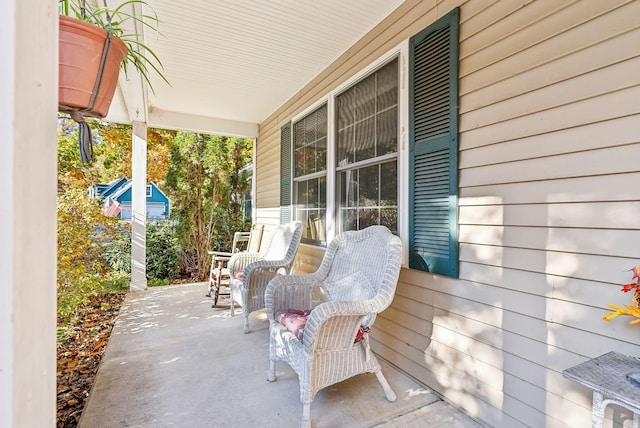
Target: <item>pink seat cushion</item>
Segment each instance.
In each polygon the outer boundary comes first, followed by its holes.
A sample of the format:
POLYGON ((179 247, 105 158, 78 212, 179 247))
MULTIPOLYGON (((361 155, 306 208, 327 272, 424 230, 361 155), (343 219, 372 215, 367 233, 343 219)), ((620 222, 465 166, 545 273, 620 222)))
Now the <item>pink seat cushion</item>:
POLYGON ((287 310, 277 311, 276 314, 275 319, 295 335, 298 340, 302 341, 304 330, 310 310, 306 310, 286 309, 287 310))
MULTIPOLYGON (((239 271, 236 271, 234 274, 234 278, 238 280, 243 281, 245 275, 245 271, 243 270, 239 271)), ((281 272, 279 270, 276 274, 276 276, 280 276, 285 275, 281 272)))
MULTIPOLYGON (((288 330, 295 335, 298 340, 303 341, 304 330, 307 320, 307 318, 311 312, 311 310, 286 309, 284 310, 276 311, 275 320, 282 324, 288 330)), ((371 327, 365 326, 360 326, 355 338, 354 343, 358 343, 363 338, 364 334, 369 333, 371 327)))

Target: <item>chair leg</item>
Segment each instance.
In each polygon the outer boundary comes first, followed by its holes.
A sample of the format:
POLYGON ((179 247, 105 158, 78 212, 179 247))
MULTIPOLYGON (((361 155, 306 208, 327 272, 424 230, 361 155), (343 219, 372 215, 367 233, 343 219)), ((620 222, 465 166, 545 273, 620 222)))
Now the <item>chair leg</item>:
POLYGON ((272 360, 270 360, 270 366, 268 374, 268 379, 266 379, 270 382, 275 382, 276 380, 276 361, 272 360))
POLYGON ((205 296, 207 297, 211 297, 211 293, 213 289, 213 280, 210 276, 209 282, 207 295, 206 293, 205 296))
POLYGON ((248 313, 244 313, 245 311, 243 310, 243 332, 246 334, 250 332, 249 328, 248 313))
POLYGON ((210 297, 214 297, 214 302, 211 307, 214 308, 217 306, 217 302, 218 288, 217 283, 213 280, 210 284, 209 289, 209 293, 205 296, 210 297))
POLYGON ((220 266, 218 271, 215 276, 215 280, 214 299, 214 305, 217 305, 220 292, 221 281, 222 277, 221 273, 222 271, 222 267, 220 266))
POLYGON ((302 419, 301 428, 311 428, 310 413, 310 409, 311 403, 304 403, 303 406, 303 414, 302 419))
POLYGON ((392 402, 396 401, 396 395, 384 376, 380 368, 377 368, 379 369, 375 371, 376 376, 384 391, 387 399, 388 401, 392 402))
POLYGON ((214 306, 217 306, 219 297, 219 288, 216 288, 215 292, 214 293, 214 306))

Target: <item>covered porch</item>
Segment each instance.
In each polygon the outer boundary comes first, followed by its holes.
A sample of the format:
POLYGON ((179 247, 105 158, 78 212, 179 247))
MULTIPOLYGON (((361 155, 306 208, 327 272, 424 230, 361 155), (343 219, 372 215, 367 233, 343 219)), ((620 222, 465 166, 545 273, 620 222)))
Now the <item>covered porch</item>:
MULTIPOLYGON (((80 422, 80 427, 91 428, 118 426, 155 427, 183 426, 198 427, 298 427, 302 416, 297 375, 283 362, 277 366, 278 381, 267 383, 268 353, 268 322, 262 310, 251 315, 252 333, 242 334, 242 318, 238 313, 232 318, 229 313, 228 297, 223 296, 216 307, 212 308, 212 299, 204 296, 208 285, 201 283, 151 288, 145 292, 131 292, 124 302, 80 422)), ((395 403, 388 402, 373 373, 360 375, 322 390, 312 403, 312 423, 314 427, 438 427, 457 428, 478 427, 475 422, 442 400, 430 390, 381 359, 384 373, 398 397, 395 403)))
MULTIPOLYGON (((449 71, 441 75, 449 82, 452 105, 443 104, 454 127, 449 147, 456 160, 443 169, 454 179, 448 246, 452 272, 448 275, 403 265, 393 305, 379 318, 373 350, 483 424, 500 427, 588 427, 592 417, 592 391, 563 377, 564 370, 614 350, 629 356, 640 355, 636 326, 620 321, 603 323, 607 303, 630 303, 619 291, 640 258, 640 171, 638 164, 640 117, 640 0, 432 0, 325 2, 192 1, 187 4, 149 0, 163 22, 163 37, 146 33, 143 38, 162 58, 172 87, 157 85, 151 93, 138 76, 122 76, 110 120, 134 123, 134 187, 144 196, 147 126, 255 138, 255 222, 272 227, 281 223, 291 206, 292 174, 282 177, 293 127, 325 109, 328 158, 326 174, 329 220, 336 219, 340 173, 336 107, 341 96, 392 62, 398 74, 388 80, 397 85, 396 150, 352 169, 395 162, 396 184, 398 230, 409 254, 414 209, 426 209, 428 204, 417 204, 409 186, 430 181, 412 178, 416 122, 413 117, 415 95, 430 93, 413 89, 415 43, 449 17, 451 58, 449 71)), ((53 0, 7 0, 0 7, 0 93, 0 280, 0 426, 26 427, 55 425, 56 149, 58 2, 53 0)), ((171 326, 131 314, 141 333, 114 332, 112 350, 125 335, 135 339, 118 369, 128 369, 139 355, 143 356, 133 373, 161 370, 156 391, 132 380, 133 394, 118 396, 118 406, 150 392, 148 403, 174 405, 180 401, 163 395, 180 384, 184 400, 202 400, 193 416, 205 415, 209 427, 246 399, 252 412, 261 405, 251 383, 240 383, 241 375, 268 391, 275 387, 291 394, 289 414, 298 414, 295 379, 283 373, 276 385, 265 382, 266 363, 262 357, 241 366, 253 369, 236 374, 216 344, 213 328, 185 324, 191 312, 174 312, 171 326), (201 355, 197 383, 176 369, 188 352, 201 355), (179 335, 158 336, 138 343, 144 334, 170 333, 174 323, 183 327, 179 335), (232 395, 227 391, 237 382, 247 395, 232 395), (163 346, 175 341, 176 351, 160 352, 163 346)), ((191 320, 230 326, 236 346, 261 338, 259 330, 245 338, 239 331, 239 319, 213 318, 211 305, 202 303, 204 290, 188 306, 204 311, 191 320)), ((137 214, 133 288, 145 289, 144 204, 133 209, 137 214)), ((322 258, 323 246, 302 243, 295 268, 302 273, 313 270, 322 258)), ((335 424, 323 410, 321 396, 311 411, 316 424, 335 424)), ((171 425, 166 408, 140 409, 163 425, 171 425)), ((616 411, 607 411, 607 426, 627 426, 616 411)), ((335 221, 328 221, 328 241, 337 230, 335 221)), ((240 406, 233 414, 255 416, 240 406)), ((325 177, 294 177, 301 182, 325 177)), ((437 402, 415 408, 433 409, 437 402)))

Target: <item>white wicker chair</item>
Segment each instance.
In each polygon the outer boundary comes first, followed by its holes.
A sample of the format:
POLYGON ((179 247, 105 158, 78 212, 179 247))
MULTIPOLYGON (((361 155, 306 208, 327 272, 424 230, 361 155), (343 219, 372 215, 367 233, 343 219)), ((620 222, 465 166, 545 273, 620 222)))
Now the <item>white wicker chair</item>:
POLYGON ((264 225, 256 225, 254 224, 249 232, 235 232, 232 244, 232 248, 231 252, 215 251, 207 251, 212 257, 210 268, 209 285, 206 297, 214 297, 214 302, 212 307, 216 307, 220 295, 227 295, 230 293, 221 293, 222 282, 230 278, 227 264, 232 256, 239 251, 238 247, 241 242, 246 242, 246 247, 245 251, 250 252, 259 252, 264 228, 264 225))
POLYGON ((377 314, 389 306, 394 296, 401 264, 401 241, 384 226, 372 226, 360 231, 351 231, 340 234, 331 242, 317 271, 313 274, 284 276, 273 279, 266 288, 265 301, 270 330, 270 365, 268 381, 276 381, 275 365, 278 360, 288 363, 299 375, 300 399, 303 405, 302 427, 310 427, 310 405, 317 392, 321 389, 361 373, 370 372, 375 373, 389 401, 395 401, 396 396, 383 375, 378 361, 370 350, 368 334, 364 334, 361 341, 353 343, 361 327, 371 327, 377 314), (301 340, 276 319, 277 311, 292 309, 310 310, 301 340))
POLYGON ((266 234, 261 244, 260 253, 245 252, 234 254, 227 264, 230 273, 231 315, 234 316, 234 302, 241 304, 244 320, 243 333, 249 333, 248 315, 252 312, 264 308, 264 295, 267 284, 280 272, 288 274, 291 268, 301 239, 302 224, 299 220, 285 225, 278 226, 266 234))

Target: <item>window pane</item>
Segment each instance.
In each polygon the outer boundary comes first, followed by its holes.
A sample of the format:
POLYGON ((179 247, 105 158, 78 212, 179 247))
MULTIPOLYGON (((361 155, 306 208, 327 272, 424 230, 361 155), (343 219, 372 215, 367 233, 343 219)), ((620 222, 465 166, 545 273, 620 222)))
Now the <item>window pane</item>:
POLYGON ((346 186, 345 186, 344 205, 346 207, 357 207, 358 191, 358 170, 350 170, 344 172, 346 186))
POLYGON ((324 242, 326 238, 326 177, 321 177, 297 182, 297 192, 296 219, 301 221, 303 225, 303 230, 302 237, 307 240, 318 241, 324 242))
POLYGON ((355 99, 354 103, 355 111, 355 120, 358 121, 368 118, 375 114, 376 105, 375 104, 376 94, 375 90, 376 86, 375 74, 368 77, 359 83, 353 88, 355 92, 355 99))
POLYGON ((337 150, 337 166, 345 166, 350 163, 354 162, 354 152, 353 145, 354 129, 353 125, 339 131, 338 135, 337 150))
POLYGON ((391 232, 396 233, 398 228, 397 225, 397 215, 398 213, 397 208, 384 208, 380 210, 380 224, 387 226, 391 232))
POLYGON ((379 210, 376 208, 372 208, 370 209, 361 209, 358 211, 359 215, 359 222, 358 229, 360 230, 372 225, 379 225, 379 210))
POLYGON ((379 112, 397 105, 398 101, 398 77, 397 64, 394 61, 381 69, 377 74, 377 111, 379 112))
POLYGON ((318 184, 317 180, 310 180, 306 183, 308 183, 307 204, 307 208, 318 208, 318 184))
POLYGON ((372 117, 356 124, 355 133, 355 161, 363 160, 375 157, 375 118, 372 117))
POLYGON ((326 177, 322 177, 318 179, 318 207, 322 208, 326 208, 326 202, 327 204, 326 195, 326 177))
POLYGON ((311 239, 311 235, 310 230, 308 227, 309 221, 308 217, 308 213, 306 210, 302 209, 298 209, 296 213, 296 220, 302 221, 301 222, 303 226, 302 235, 303 240, 304 239, 311 239))
POLYGON ((307 144, 304 125, 303 127, 304 122, 300 122, 294 125, 294 146, 295 148, 299 148, 303 147, 307 144))
POLYGON ((315 116, 315 133, 316 131, 315 140, 319 140, 327 137, 327 111, 325 105, 315 116))
POLYGON ((296 186, 297 190, 296 198, 296 202, 298 206, 306 206, 308 202, 308 199, 307 194, 308 196, 307 182, 298 182, 296 186))
POLYGON ((354 123, 354 107, 353 103, 354 99, 354 94, 353 90, 350 90, 340 95, 336 98, 337 120, 337 126, 339 130, 342 130, 344 127, 349 126, 354 123))
POLYGON ((394 107, 380 114, 377 118, 376 134, 377 142, 377 156, 381 156, 387 154, 397 152, 397 137, 398 133, 397 126, 398 121, 397 112, 397 107, 394 107))
POLYGON ((380 205, 383 206, 397 206, 397 162, 388 162, 381 165, 380 164, 381 174, 380 205))
POLYGON ((300 177, 317 172, 326 170, 327 109, 325 105, 316 110, 294 124, 294 143, 295 151, 294 153, 295 177, 300 177))
POLYGON ((357 209, 341 209, 342 216, 341 220, 342 224, 342 231, 353 230, 357 230, 357 209))
POLYGON ((327 144, 326 135, 320 139, 316 142, 315 163, 316 166, 315 171, 321 171, 326 169, 327 144))
POLYGON ((302 148, 297 148, 296 147, 294 159, 295 157, 295 168, 294 172, 295 176, 300 176, 304 175, 304 149, 302 148))
POLYGON ((374 165, 359 170, 360 181, 359 192, 359 206, 379 206, 379 165, 374 165))
POLYGON ((336 97, 336 116, 338 124, 337 147, 337 166, 345 166, 352 163, 377 157, 397 152, 398 116, 397 106, 398 100, 398 61, 394 60, 344 92, 336 97))

